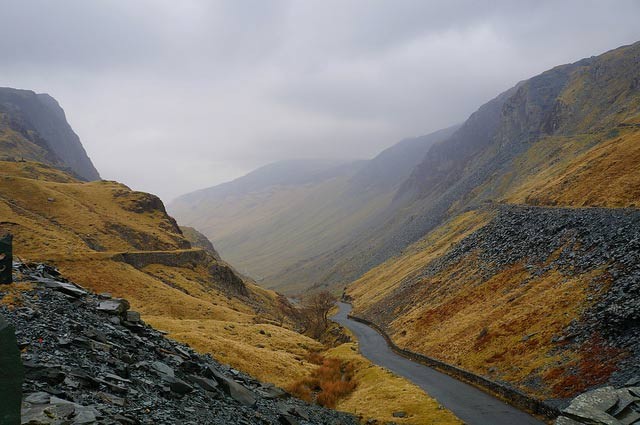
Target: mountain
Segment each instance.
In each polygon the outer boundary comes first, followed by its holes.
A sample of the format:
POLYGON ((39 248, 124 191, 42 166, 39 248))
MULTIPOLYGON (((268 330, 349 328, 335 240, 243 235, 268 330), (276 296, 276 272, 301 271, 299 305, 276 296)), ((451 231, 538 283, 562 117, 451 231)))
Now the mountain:
POLYGON ((529 194, 525 190, 536 190, 539 197, 543 197, 542 181, 562 174, 573 183, 561 189, 558 183, 553 186, 576 204, 590 205, 578 199, 595 183, 600 187, 599 201, 591 205, 611 205, 613 191, 628 202, 618 202, 615 206, 630 205, 636 173, 631 171, 634 148, 632 131, 636 126, 635 115, 638 110, 637 53, 640 48, 637 43, 614 50, 603 55, 560 66, 518 84, 481 107, 448 139, 433 146, 395 193, 392 205, 353 240, 297 264, 298 277, 308 285, 319 284, 324 287, 340 288, 421 238, 454 214, 475 206, 505 198, 515 202, 524 202, 529 194), (590 158, 600 154, 600 171, 610 173, 613 162, 601 157, 621 154, 623 158, 615 163, 620 175, 609 180, 600 179, 590 158), (565 166, 573 160, 577 170, 586 165, 577 160, 588 154, 591 181, 570 178, 565 166), (622 148, 621 143, 630 148, 631 158, 622 148), (614 137, 618 133, 624 137, 621 141, 614 137), (626 185, 616 186, 614 180, 626 185), (591 149, 600 145, 600 151, 591 149))
POLYGON ((161 200, 154 195, 133 191, 123 184, 109 181, 84 182, 67 173, 47 165, 28 161, 16 162, 0 161, 0 233, 7 232, 14 234, 14 255, 26 262, 44 262, 54 265, 69 279, 97 293, 108 293, 115 297, 127 298, 134 309, 140 312, 145 321, 170 333, 172 338, 188 343, 201 352, 213 353, 217 359, 267 381, 285 385, 305 375, 314 367, 294 359, 320 347, 319 343, 288 328, 275 325, 276 307, 281 301, 277 294, 259 287, 236 273, 230 265, 217 258, 206 248, 193 247, 173 218, 168 215, 161 200), (255 337, 261 331, 270 333, 269 340, 257 342, 255 337), (256 362, 252 353, 260 352, 261 360, 256 362))
POLYGON ((67 122, 64 111, 55 99, 46 94, 37 94, 33 91, 8 88, 0 88, 0 153, 3 159, 24 160, 36 161, 71 171, 76 176, 86 181, 99 180, 100 176, 86 153, 78 137, 67 122))
MULTIPOLYGON (((115 181, 85 181, 67 167, 37 132, 13 124, 2 128, 9 137, 0 146, 0 235, 13 234, 14 283, 0 287, 0 311, 17 330, 16 336, 4 318, 0 324, 7 345, 21 344, 10 363, 21 375, 24 362, 25 377, 22 418, 26 422, 78 421, 95 422, 96 417, 114 417, 128 423, 151 421, 170 423, 188 417, 221 424, 246 419, 247 423, 270 422, 345 423, 358 420, 350 415, 307 405, 272 384, 278 385, 311 402, 357 414, 362 420, 391 421, 399 410, 419 421, 458 424, 456 417, 415 386, 373 364, 357 353, 355 342, 335 324, 327 331, 322 343, 298 332, 302 320, 286 297, 256 285, 222 260, 209 240, 193 228, 179 226, 167 213, 161 199, 151 194, 134 191, 115 181), (343 378, 349 378, 348 392, 342 385, 343 378), (162 403, 162 409, 146 409, 162 403), (411 397, 395 397, 409 392, 411 397)), ((314 161, 269 169, 243 186, 249 192, 294 181, 300 185, 312 185, 345 172, 354 163, 314 161)), ((12 399, 11 405, 20 405, 20 397, 12 399)), ((23 386, 15 380, 13 389, 23 386)), ((22 122, 32 122, 27 114, 22 122)))
POLYGON ((234 181, 184 195, 168 205, 169 211, 182 222, 196 228, 213 240, 221 253, 243 272, 259 280, 262 285, 294 293, 305 288, 308 276, 300 276, 298 270, 299 264, 349 242, 391 203, 394 192, 420 161, 431 145, 448 137, 457 127, 452 127, 429 135, 405 140, 387 149, 369 161, 328 161, 306 160, 284 161, 268 165, 234 181))
MULTIPOLYGON (((172 206, 180 218, 188 205, 192 225, 211 236, 225 255, 225 244, 235 258, 259 265, 252 271, 270 285, 292 293, 318 289, 342 290, 354 306, 354 314, 382 327, 398 346, 444 361, 514 387, 530 395, 559 404, 587 389, 608 383, 619 387, 640 373, 639 282, 640 200, 640 42, 572 63, 562 65, 521 82, 480 107, 462 125, 424 147, 423 155, 414 154, 411 166, 374 166, 375 160, 357 164, 345 174, 336 173, 322 182, 273 186, 236 197, 218 197, 210 203, 172 206), (225 213, 209 214, 209 208, 225 213)), ((401 157, 390 150, 377 157, 381 160, 401 157)), ((398 153, 411 143, 397 145, 398 153)))
POLYGON ((520 83, 478 110, 451 138, 433 147, 396 193, 394 201, 399 207, 391 218, 375 229, 373 262, 382 261, 347 287, 346 294, 354 303, 354 313, 383 327, 398 345, 514 386, 541 399, 563 400, 600 384, 622 385, 640 372, 640 329, 638 325, 640 213, 638 209, 640 144, 640 42, 574 63, 560 66, 520 83))

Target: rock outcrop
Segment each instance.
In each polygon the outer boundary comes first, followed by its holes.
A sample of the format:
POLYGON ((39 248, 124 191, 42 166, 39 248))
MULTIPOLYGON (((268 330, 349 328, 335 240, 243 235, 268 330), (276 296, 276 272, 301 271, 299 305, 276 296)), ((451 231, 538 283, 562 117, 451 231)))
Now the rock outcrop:
MULTIPOLYGON (((47 94, 37 94, 32 91, 7 88, 0 88, 0 133, 0 141, 4 142, 13 155, 21 155, 17 159, 33 160, 62 168, 67 168, 75 174, 85 180, 99 180, 100 176, 88 156, 78 137, 67 122, 64 111, 55 99, 47 94), (3 136, 5 127, 10 130, 5 141, 3 136), (20 140, 16 139, 18 135, 20 140)), ((6 153, 4 144, 0 143, 0 155, 6 153)))
POLYGON ((34 288, 20 293, 20 300, 10 307, 3 303, 0 310, 15 327, 26 375, 22 405, 22 424, 276 424, 281 423, 355 425, 358 421, 349 415, 307 404, 268 384, 263 384, 240 372, 220 364, 207 355, 200 355, 188 347, 165 338, 163 332, 154 329, 142 322, 138 314, 129 310, 125 300, 111 298, 109 294, 95 295, 64 279, 52 267, 32 264, 16 264, 17 281, 38 282, 34 288))
POLYGON ((191 243, 192 247, 196 248, 200 248, 210 253, 216 260, 221 260, 221 258, 214 246, 208 238, 193 227, 184 226, 180 226, 180 230, 181 230, 185 238, 191 243))
POLYGON ((610 386, 595 389, 577 396, 567 408, 563 409, 561 416, 557 418, 555 425, 564 425, 598 424, 607 425, 630 425, 640 423, 640 378, 633 378, 628 381, 624 387, 616 389, 610 386))

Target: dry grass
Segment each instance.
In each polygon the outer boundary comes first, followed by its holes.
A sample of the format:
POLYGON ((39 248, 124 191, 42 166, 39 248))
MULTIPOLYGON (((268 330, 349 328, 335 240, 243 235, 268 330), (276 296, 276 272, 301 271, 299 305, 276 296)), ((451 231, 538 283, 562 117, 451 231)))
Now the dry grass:
POLYGON ((523 200, 527 203, 541 205, 619 207, 640 206, 640 174, 637 169, 640 162, 640 132, 627 130, 619 133, 619 136, 598 145, 576 158, 554 175, 544 175, 535 177, 508 200, 512 201, 523 200))
POLYGON ((14 244, 19 255, 36 256, 47 250, 69 255, 79 252, 96 251, 123 251, 140 249, 153 250, 179 249, 184 246, 185 239, 177 232, 167 215, 159 209, 150 209, 146 212, 136 212, 137 205, 148 203, 150 195, 132 191, 122 184, 106 181, 85 183, 75 180, 63 172, 35 163, 0 162, 0 215, 3 219, 2 227, 15 235, 14 244))
POLYGON ((538 276, 531 275, 523 263, 506 267, 490 278, 482 277, 480 264, 475 253, 471 253, 455 264, 428 278, 420 278, 420 272, 463 237, 483 225, 488 218, 471 212, 453 219, 399 256, 373 269, 349 287, 348 294, 354 297, 354 305, 357 313, 388 311, 390 305, 401 305, 402 310, 394 312, 396 317, 390 324, 391 335, 399 346, 437 358, 483 375, 511 382, 528 392, 543 397, 553 396, 565 377, 558 374, 546 376, 547 371, 559 368, 566 370, 581 359, 579 355, 553 342, 554 336, 560 336, 572 320, 579 319, 583 312, 597 296, 596 292, 606 289, 608 282, 602 278, 602 269, 587 274, 567 276, 553 270, 538 276), (533 378, 544 378, 549 386, 545 388, 529 385, 533 378), (406 282, 411 283, 411 290, 397 295, 395 291, 406 282))
POLYGON ((412 278, 421 270, 424 265, 443 255, 452 246, 474 231, 486 224, 490 218, 488 214, 472 211, 460 215, 437 229, 407 249, 405 253, 397 257, 392 258, 381 265, 369 271, 348 287, 347 294, 353 297, 356 311, 361 311, 384 299, 401 282, 412 278))
MULTIPOLYGON (((427 300, 416 304, 411 311, 395 321, 392 325, 397 343, 414 351, 422 352, 481 374, 489 374, 490 367, 494 371, 492 376, 522 385, 531 377, 540 375, 544 370, 560 365, 565 365, 575 356, 571 353, 562 351, 550 354, 557 345, 552 342, 553 337, 562 334, 564 328, 573 320, 579 318, 584 308, 588 306, 587 298, 589 286, 600 272, 568 278, 554 271, 538 277, 531 276, 520 264, 506 269, 481 284, 471 262, 457 266, 455 281, 450 276, 452 270, 423 283, 423 290, 416 294, 414 299, 427 300)), ((543 396, 553 395, 543 389, 525 388, 530 392, 543 396)))
POLYGON ((308 402, 315 402, 320 405, 325 407, 334 408, 339 400, 350 394, 356 388, 357 383, 354 377, 354 366, 348 361, 344 361, 338 358, 322 358, 316 353, 312 353, 308 360, 319 365, 311 371, 308 376, 292 383, 287 388, 290 393, 308 402))
MULTIPOLYGON (((225 293, 223 282, 212 282, 205 264, 194 264, 176 268, 152 263, 141 270, 111 258, 118 252, 133 252, 141 249, 178 251, 184 240, 161 209, 137 207, 153 199, 142 193, 130 191, 126 186, 113 182, 99 182, 83 183, 60 171, 37 163, 0 162, 0 226, 14 234, 14 252, 22 259, 34 261, 46 261, 54 264, 71 280, 98 293, 107 292, 114 296, 127 298, 135 310, 140 311, 144 320, 170 333, 170 337, 189 344, 201 352, 209 352, 217 359, 262 379, 283 386, 309 373, 313 367, 305 359, 310 351, 321 349, 319 343, 285 328, 256 323, 267 317, 275 304, 275 294, 248 282, 251 302, 225 293)), ((2 301, 16 305, 20 300, 19 287, 2 301)))
POLYGON ((222 362, 244 371, 261 380, 284 387, 308 374, 315 366, 306 359, 309 352, 321 349, 321 345, 313 340, 290 330, 273 325, 202 319, 175 319, 164 316, 145 316, 145 320, 157 328, 169 331, 171 338, 187 343, 198 351, 211 353, 213 357, 222 362))
POLYGON ((358 353, 357 343, 346 343, 332 349, 325 354, 326 358, 338 360, 342 363, 350 364, 353 369, 353 378, 357 384, 350 394, 337 400, 336 408, 362 416, 364 420, 371 419, 376 419, 382 423, 391 422, 402 424, 458 424, 462 423, 451 412, 443 408, 422 390, 405 379, 397 376, 385 369, 374 365, 358 353), (393 417, 393 412, 404 412, 408 415, 404 418, 393 417))
POLYGON ((7 285, 0 285, 0 304, 5 306, 12 311, 13 309, 23 307, 24 297, 23 299, 22 293, 33 289, 34 285, 28 282, 22 282, 18 283, 14 283, 7 285))

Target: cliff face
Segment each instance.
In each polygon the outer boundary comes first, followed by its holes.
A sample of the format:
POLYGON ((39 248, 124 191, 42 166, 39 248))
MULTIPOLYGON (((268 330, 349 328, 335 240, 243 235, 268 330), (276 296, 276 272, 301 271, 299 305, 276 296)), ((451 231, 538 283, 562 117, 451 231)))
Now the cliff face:
MULTIPOLYGON (((624 197, 621 190, 609 185, 598 173, 625 185, 625 190, 635 194, 636 174, 631 171, 631 160, 622 153, 623 148, 634 158, 637 154, 633 141, 640 112, 640 90, 637 77, 640 72, 640 42, 571 64, 560 66, 520 83, 481 107, 449 138, 431 147, 425 157, 394 195, 394 203, 370 227, 343 246, 298 265, 318 282, 334 287, 340 287, 401 251, 456 214, 484 203, 505 199, 511 202, 543 202, 548 199, 541 190, 542 185, 562 176, 562 185, 554 184, 554 200, 564 199, 575 204, 589 205, 577 199, 589 189, 578 189, 581 180, 569 177, 567 166, 571 164, 595 187, 599 188, 598 205, 607 206, 612 200, 607 193, 617 193, 618 198, 624 197)), ((634 204, 626 198, 626 205, 634 204)))
POLYGON ((56 100, 47 94, 37 94, 31 91, 8 88, 0 88, 0 153, 4 158, 11 157, 17 160, 22 159, 37 161, 62 168, 67 168, 77 176, 85 180, 99 180, 100 176, 87 155, 78 137, 67 122, 65 113, 56 100))
POLYGON ((397 198, 407 213, 396 213, 375 239, 379 247, 367 264, 381 262, 350 285, 346 292, 353 300, 356 312, 387 328, 397 344, 513 385, 537 397, 556 400, 571 397, 591 387, 608 383, 622 385, 638 372, 640 354, 637 298, 640 287, 638 248, 640 221, 638 209, 640 141, 640 42, 598 56, 556 68, 517 85, 501 103, 498 116, 486 120, 496 125, 489 136, 462 138, 460 131, 442 144, 434 147, 404 187, 405 193, 397 198), (422 234, 412 245, 405 245, 422 234))

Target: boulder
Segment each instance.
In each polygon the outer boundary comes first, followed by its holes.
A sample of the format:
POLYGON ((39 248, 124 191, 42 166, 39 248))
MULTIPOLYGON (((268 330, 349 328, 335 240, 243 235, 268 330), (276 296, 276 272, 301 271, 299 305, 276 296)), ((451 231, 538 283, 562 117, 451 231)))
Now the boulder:
POLYGON ((126 321, 128 322, 135 323, 139 323, 141 319, 141 316, 139 312, 135 311, 127 311, 126 314, 126 321))
POLYGON ((207 391, 214 392, 218 387, 218 383, 214 380, 209 379, 202 377, 194 375, 189 375, 187 378, 189 381, 197 385, 201 388, 207 391))
POLYGON ((158 361, 154 361, 151 365, 152 368, 159 373, 163 375, 168 375, 166 376, 174 377, 175 375, 173 368, 162 362, 158 361))
POLYGON ((285 425, 299 425, 299 422, 294 416, 286 414, 280 414, 278 419, 280 424, 285 425))
POLYGON ((23 367, 17 343, 13 326, 8 323, 2 315, 0 315, 0 419, 1 424, 11 425, 20 423, 20 410, 22 391, 22 385, 24 377, 23 367))
POLYGON ((206 374, 210 377, 214 378, 218 383, 223 391, 236 401, 246 406, 254 406, 256 403, 256 396, 252 391, 240 384, 218 372, 215 368, 209 366, 206 370, 206 374))
POLYGON ((54 289, 71 296, 75 298, 79 298, 87 295, 87 291, 77 285, 67 282, 58 281, 50 278, 37 277, 34 279, 43 284, 48 288, 54 289))
POLYGON ((169 384, 169 388, 175 393, 183 395, 191 392, 194 389, 190 385, 180 379, 173 376, 163 375, 162 377, 163 381, 169 384))
POLYGON ((97 310, 111 314, 120 316, 124 316, 130 307, 128 300, 117 298, 111 299, 100 301, 97 307, 97 310))

